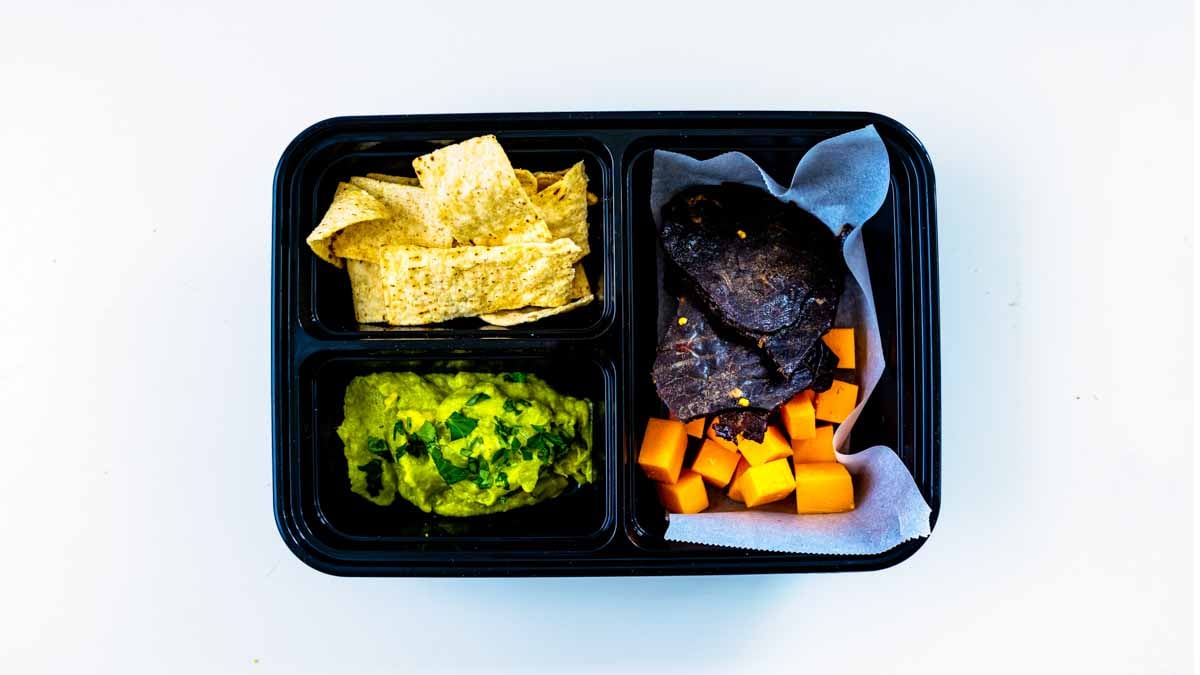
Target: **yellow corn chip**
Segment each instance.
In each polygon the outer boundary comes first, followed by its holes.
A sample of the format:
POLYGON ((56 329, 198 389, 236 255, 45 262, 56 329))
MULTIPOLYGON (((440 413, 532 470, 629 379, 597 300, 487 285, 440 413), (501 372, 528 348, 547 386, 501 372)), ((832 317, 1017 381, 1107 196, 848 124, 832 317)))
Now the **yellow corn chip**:
POLYGON ((409 246, 397 246, 381 249, 381 263, 386 283, 386 322, 395 325, 418 325, 533 305, 553 307, 569 301, 575 278, 574 264, 582 255, 580 248, 567 238, 547 243, 526 243, 492 247, 470 246, 445 249, 433 249, 409 246))
MULTIPOLYGON (((564 170, 549 172, 534 172, 534 176, 537 182, 537 190, 540 191, 562 179, 565 174, 570 170, 564 170)), ((586 192, 587 205, 592 206, 599 202, 598 196, 590 191, 586 192)))
POLYGON ((575 242, 583 251, 585 255, 589 252, 587 212, 587 180, 583 162, 579 162, 564 173, 559 180, 539 191, 532 200, 542 214, 553 238, 568 238, 575 242))
POLYGON ((399 245, 405 244, 440 248, 453 246, 453 238, 449 230, 437 219, 427 192, 419 187, 409 186, 363 177, 351 177, 350 182, 380 200, 388 209, 390 217, 387 221, 369 226, 357 226, 349 228, 338 237, 334 244, 334 253, 339 256, 373 260, 378 246, 399 245), (365 246, 371 257, 366 257, 358 252, 365 246), (346 248, 353 245, 354 249, 346 248))
POLYGON ((575 273, 570 294, 570 302, 554 307, 528 307, 520 309, 481 314, 479 318, 490 324, 500 326, 509 326, 536 321, 549 316, 565 313, 586 305, 594 300, 585 272, 581 263, 577 263, 575 267, 575 273))
POLYGON ((402 185, 415 186, 419 186, 419 180, 415 177, 403 176, 399 176, 377 173, 367 173, 365 177, 373 179, 402 185))
POLYGON ((462 244, 491 245, 526 242, 547 242, 552 239, 546 224, 522 188, 504 151, 493 135, 486 135, 445 147, 414 160, 413 165, 423 188, 429 191, 438 219, 449 228, 457 242, 462 244))
POLYGON ((534 172, 534 176, 537 182, 537 190, 540 191, 546 188, 562 179, 569 169, 555 171, 544 171, 534 172))
POLYGON ((515 168, 514 171, 517 179, 526 195, 532 197, 538 192, 537 180, 533 173, 523 169, 515 168))
POLYGON ((582 263, 577 263, 575 267, 575 276, 572 283, 572 293, 571 298, 574 299, 580 298, 591 293, 590 286, 585 272, 582 263))
POLYGON ((348 183, 339 183, 331 204, 320 222, 305 240, 316 255, 340 268, 343 262, 332 252, 332 241, 338 233, 353 225, 375 221, 388 219, 390 214, 386 206, 378 199, 364 190, 348 183))
POLYGON ((479 318, 490 324, 500 326, 509 326, 536 321, 551 316, 568 312, 588 304, 594 300, 593 294, 589 293, 582 297, 571 301, 565 304, 554 307, 526 308, 522 309, 480 314, 479 318))
POLYGON ((351 286, 356 320, 360 323, 379 323, 385 321, 386 300, 384 278, 379 263, 348 259, 346 263, 351 286))

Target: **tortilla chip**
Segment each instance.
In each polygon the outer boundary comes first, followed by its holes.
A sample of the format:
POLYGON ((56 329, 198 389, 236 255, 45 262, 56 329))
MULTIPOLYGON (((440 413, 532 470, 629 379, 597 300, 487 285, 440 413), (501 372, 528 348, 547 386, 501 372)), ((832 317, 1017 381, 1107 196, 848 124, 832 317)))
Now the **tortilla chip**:
POLYGON ((367 173, 365 177, 377 180, 401 185, 416 186, 420 185, 419 180, 415 177, 403 176, 399 176, 377 173, 367 173))
POLYGON ((571 298, 574 299, 580 298, 591 293, 591 289, 585 272, 582 263, 577 263, 575 267, 575 276, 572 283, 572 293, 571 298))
POLYGON ((533 173, 524 169, 514 168, 515 175, 523 190, 529 197, 533 197, 538 192, 537 180, 533 173))
POLYGON ((335 254, 332 249, 333 240, 337 234, 353 225, 389 219, 390 214, 386 206, 378 199, 363 189, 348 183, 339 183, 331 204, 318 225, 305 240, 316 255, 338 267, 342 267, 342 261, 335 254))
POLYGON ((585 255, 589 252, 586 190, 587 180, 583 162, 579 162, 564 173, 560 179, 537 193, 533 199, 534 203, 542 214, 553 238, 568 238, 575 242, 583 251, 585 255))
POLYGON ((506 155, 493 134, 470 139, 438 150, 414 159, 413 165, 423 187, 429 191, 438 219, 447 226, 458 243, 490 246, 526 242, 549 242, 551 237, 546 224, 522 188, 506 155))
POLYGON ((405 246, 388 247, 381 250, 381 263, 386 283, 386 321, 393 325, 418 325, 533 305, 556 306, 566 303, 571 295, 575 277, 574 263, 582 256, 580 249, 568 238, 546 243, 528 243, 491 247, 474 246, 439 249, 405 246))
POLYGON ((449 230, 436 217, 427 192, 419 187, 396 184, 364 177, 351 177, 350 182, 380 200, 388 209, 390 218, 386 221, 370 225, 361 225, 349 228, 338 237, 334 244, 334 253, 340 256, 368 260, 375 259, 377 247, 383 245, 412 245, 443 248, 452 246, 453 238, 449 230), (352 245, 350 239, 354 239, 354 254, 347 247, 352 245), (360 254, 360 249, 370 253, 370 258, 360 254))
POLYGON ((346 263, 351 285, 356 320, 360 323, 379 323, 385 321, 386 299, 384 279, 380 265, 376 263, 350 259, 346 263))
POLYGON ((541 191, 562 179, 569 169, 564 169, 557 171, 542 171, 534 172, 534 176, 537 182, 537 190, 541 191))
MULTIPOLYGON (((534 176, 537 181, 537 190, 540 191, 562 179, 569 169, 550 172, 534 172, 534 176)), ((599 202, 598 196, 590 191, 586 191, 587 205, 592 206, 599 202)))
POLYGON ((589 293, 582 297, 562 305, 554 307, 546 307, 528 308, 481 314, 479 318, 490 324, 500 326, 509 326, 536 321, 551 316, 565 313, 586 305, 593 301, 593 295, 589 293))

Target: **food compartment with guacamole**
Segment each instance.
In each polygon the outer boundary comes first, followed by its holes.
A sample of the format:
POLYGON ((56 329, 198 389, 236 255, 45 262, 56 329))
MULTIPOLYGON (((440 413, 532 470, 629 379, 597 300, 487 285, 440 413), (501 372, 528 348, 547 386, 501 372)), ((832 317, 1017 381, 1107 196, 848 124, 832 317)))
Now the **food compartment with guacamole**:
POLYGON ((468 541, 481 550, 506 550, 524 538, 540 547, 578 549, 597 546, 613 526, 613 464, 607 455, 614 449, 609 411, 613 377, 609 366, 578 350, 527 357, 468 358, 316 357, 302 370, 314 393, 313 445, 311 452, 315 481, 313 499, 329 536, 348 544, 362 537, 394 544, 456 549, 468 541))
POLYGON ((281 538, 300 559, 321 572, 350 576, 521 576, 756 573, 872 570, 894 565, 916 552, 925 539, 912 539, 883 552, 818 554, 667 538, 672 518, 729 517, 731 508, 753 515, 810 519, 853 517, 873 512, 872 486, 841 453, 884 445, 938 517, 940 477, 935 219, 931 166, 919 140, 892 119, 868 113, 668 113, 657 112, 336 117, 304 130, 282 154, 274 186, 272 369, 274 510, 281 538), (844 231, 807 248, 752 228, 717 241, 691 236, 720 206, 762 197, 711 186, 680 198, 700 205, 665 249, 650 205, 667 188, 654 182, 655 151, 671 151, 702 161, 731 152, 743 153, 774 179, 785 182, 814 145, 869 125, 877 130, 891 162, 886 200, 862 228, 878 324, 877 335, 837 315, 832 304, 844 231), (868 348, 880 348, 885 366, 869 397, 863 380, 868 348))

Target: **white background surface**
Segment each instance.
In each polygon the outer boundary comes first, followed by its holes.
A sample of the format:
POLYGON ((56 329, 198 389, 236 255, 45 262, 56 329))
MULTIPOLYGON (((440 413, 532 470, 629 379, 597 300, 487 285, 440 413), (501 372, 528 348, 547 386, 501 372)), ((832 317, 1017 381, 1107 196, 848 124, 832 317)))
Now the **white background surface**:
POLYGON ((649 2, 534 3, 436 9, 392 3, 213 3, 206 9, 166 9, 147 2, 71 8, 51 3, 4 3, 0 12, 0 222, 7 251, 0 269, 0 412, 4 427, 0 468, 0 671, 163 673, 493 672, 868 673, 1183 673, 1193 666, 1192 278, 1193 16, 1187 3, 1051 2, 987 9, 965 2, 763 6, 752 2, 661 9, 649 2), (286 142, 310 123, 337 114, 546 110, 705 109, 874 109, 906 122, 930 148, 938 178, 943 367, 943 507, 934 536, 917 556, 892 571, 844 576, 517 580, 347 580, 320 575, 297 561, 281 542, 271 516, 269 401, 269 232, 272 171, 286 142))

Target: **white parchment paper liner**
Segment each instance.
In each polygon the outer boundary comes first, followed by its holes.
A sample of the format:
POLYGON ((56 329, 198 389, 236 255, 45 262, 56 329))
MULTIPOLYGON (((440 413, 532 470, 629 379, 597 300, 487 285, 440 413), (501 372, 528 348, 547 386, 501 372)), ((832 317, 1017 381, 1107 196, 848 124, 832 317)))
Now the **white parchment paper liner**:
MULTIPOLYGON (((835 449, 845 449, 853 426, 884 371, 884 360, 862 234, 862 224, 882 206, 890 183, 890 167, 886 149, 873 125, 826 140, 813 147, 798 164, 789 187, 780 186, 746 155, 735 151, 702 161, 678 153, 655 151, 650 203, 657 227, 661 208, 677 191, 693 185, 735 182, 759 187, 814 214, 837 234, 847 224, 854 227, 842 247, 849 273, 838 313, 837 326, 854 325, 861 401, 834 435, 835 449)), ((780 552, 866 555, 880 553, 913 538, 928 536, 930 511, 908 470, 891 449, 878 445, 853 454, 838 453, 837 458, 854 476, 857 508, 849 513, 797 516, 793 497, 762 509, 746 510, 743 506, 722 497, 708 512, 692 515, 671 514, 665 536, 668 540, 780 552)))

